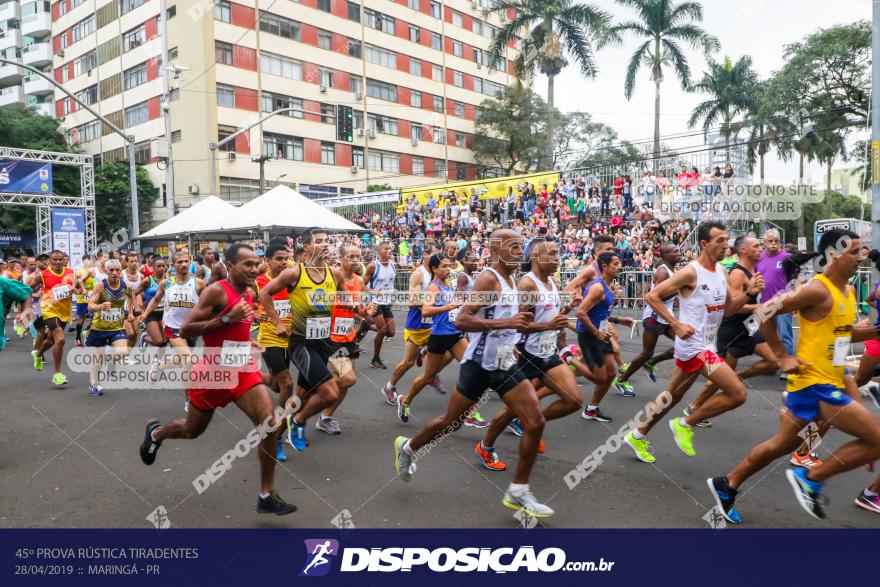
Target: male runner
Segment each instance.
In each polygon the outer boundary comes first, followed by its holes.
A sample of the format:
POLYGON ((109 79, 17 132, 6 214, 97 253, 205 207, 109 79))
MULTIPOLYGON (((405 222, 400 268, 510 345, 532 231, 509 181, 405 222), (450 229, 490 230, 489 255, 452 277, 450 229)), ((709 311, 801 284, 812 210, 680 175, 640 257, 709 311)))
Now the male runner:
MULTIPOLYGON (((54 372, 52 381, 55 386, 68 384, 67 376, 61 372, 65 339, 64 329, 71 318, 72 308, 72 296, 78 288, 74 272, 71 268, 65 266, 66 258, 63 252, 54 249, 49 256, 49 267, 38 274, 32 275, 27 284, 33 289, 39 283, 42 289, 41 310, 44 322, 49 331, 49 336, 45 342, 32 353, 41 358, 51 347, 53 351, 54 372)), ((36 358, 34 364, 38 371, 36 358)))
POLYGON ((745 291, 735 291, 728 285, 726 271, 719 263, 727 246, 728 234, 723 224, 716 221, 705 221, 698 226, 697 233, 701 250, 699 258, 647 293, 646 301, 672 328, 675 335, 675 365, 667 391, 662 392, 661 396, 671 395, 671 401, 655 400, 657 410, 646 423, 626 436, 625 441, 635 452, 638 459, 649 464, 655 461, 647 439, 648 432, 678 403, 700 374, 718 385, 722 393, 714 395, 688 416, 671 420, 670 425, 677 446, 688 456, 695 456, 692 440, 694 427, 700 422, 734 409, 746 401, 746 389, 734 372, 715 352, 717 332, 724 315, 738 312, 749 296, 758 294, 764 286, 760 274, 755 274, 748 282, 745 291), (678 295, 679 315, 677 319, 662 302, 674 294, 678 295))
MULTIPOLYGON (((654 355, 655 349, 660 336, 665 336, 674 342, 674 337, 669 325, 646 304, 642 319, 644 329, 642 339, 643 351, 633 359, 624 373, 613 381, 612 386, 620 392, 632 391, 632 387, 628 382, 629 378, 643 366, 651 382, 656 382, 657 363, 673 358, 674 346, 659 354, 654 355)), ((679 246, 670 243, 660 246, 661 265, 655 269, 651 285, 651 290, 672 276, 680 255, 679 246)), ((663 303, 671 313, 675 296, 671 296, 663 303)))
POLYGON ((112 260, 105 263, 107 278, 96 283, 89 299, 88 311, 94 314, 86 340, 86 346, 94 349, 95 360, 90 369, 90 396, 99 397, 104 393, 99 383, 99 375, 104 360, 105 347, 110 346, 112 351, 111 361, 115 361, 115 356, 125 355, 128 350, 126 332, 124 326, 125 322, 133 323, 135 319, 132 288, 120 277, 123 271, 120 261, 112 260))
MULTIPOLYGON (((192 388, 187 391, 192 407, 185 419, 177 419, 163 426, 154 418, 147 423, 145 437, 140 447, 140 456, 145 465, 152 465, 163 440, 174 438, 194 439, 201 435, 209 425, 215 409, 233 402, 249 417, 255 426, 275 430, 280 423, 274 421, 272 401, 251 354, 250 325, 253 320, 253 295, 251 289, 257 276, 260 260, 251 247, 243 244, 232 244, 225 250, 229 277, 206 288, 181 328, 181 336, 193 338, 203 337, 206 349, 205 359, 194 366, 193 374, 205 374, 219 378, 223 374, 231 374, 231 387, 223 389, 204 389, 192 388)), ((274 452, 275 434, 269 433, 263 437, 258 450, 260 466, 260 490, 256 509, 258 513, 288 514, 297 510, 296 506, 285 502, 274 489, 274 452)))
MULTIPOLYGON (((139 261, 138 254, 134 252, 129 252, 125 258, 125 266, 121 278, 131 291, 136 291, 144 278, 139 271, 139 261)), ((125 321, 124 326, 129 348, 135 348, 138 334, 135 323, 131 321, 125 321)), ((130 300, 133 305, 132 311, 134 316, 139 317, 142 315, 144 308, 143 301, 139 296, 130 300)), ((126 312, 130 309, 126 307, 126 312)))
POLYGON ((384 338, 393 338, 395 334, 395 323, 390 296, 394 292, 396 271, 391 255, 392 249, 391 243, 385 242, 379 245, 376 260, 367 265, 364 281, 368 284, 369 291, 374 294, 378 309, 377 313, 373 320, 376 330, 374 338, 374 352, 370 367, 384 369, 388 367, 381 361, 380 354, 384 338))
POLYGON ((798 312, 800 331, 796 356, 789 355, 780 339, 777 322, 771 319, 761 325, 767 344, 774 350, 783 372, 789 374, 778 431, 773 437, 758 445, 726 476, 707 479, 708 486, 724 518, 731 523, 740 523, 741 519, 734 506, 736 495, 744 481, 776 459, 794 450, 802 441, 801 431, 811 422, 819 422, 819 430, 830 425, 856 438, 841 446, 821 464, 812 468, 792 467, 785 472, 800 506, 813 517, 824 518, 822 488, 829 478, 880 458, 880 422, 860 403, 857 392, 853 393, 845 383, 847 357, 851 343, 878 338, 880 330, 876 325, 854 325, 857 313, 855 292, 848 283, 865 257, 865 249, 856 233, 840 229, 832 229, 823 234, 818 248, 825 261, 825 271, 817 275, 805 286, 785 296, 777 313, 798 312))
MULTIPOLYGON (((538 399, 554 394, 559 395, 558 399, 544 408, 543 413, 545 421, 561 418, 577 411, 582 402, 575 375, 561 359, 557 352, 560 332, 568 326, 567 315, 572 306, 560 307, 560 298, 557 286, 553 279, 559 264, 559 244, 539 237, 531 241, 523 267, 531 269, 517 283, 517 290, 523 299, 519 310, 534 314, 534 320, 524 331, 523 339, 518 343, 519 365, 522 372, 538 391, 538 399)), ((514 416, 506 406, 493 419, 485 436, 475 447, 475 451, 482 465, 489 470, 502 471, 506 468, 494 448, 495 441, 514 416)), ((543 439, 539 444, 538 452, 542 452, 543 439)))
MULTIPOLYGON (((167 269, 167 263, 162 256, 152 256, 152 273, 144 278, 134 293, 135 296, 142 295, 145 312, 141 314, 140 320, 144 322, 146 335, 144 341, 153 346, 163 347, 166 343, 162 329, 162 323, 164 316, 164 303, 160 301, 148 315, 145 308, 150 307, 150 303, 158 292, 161 282, 166 279, 167 269)), ((136 325, 136 329, 140 326, 136 325)))
POLYGON ((328 251, 327 233, 323 230, 314 228, 306 231, 302 238, 304 262, 283 271, 261 289, 259 298, 269 321, 275 325, 276 334, 282 338, 288 338, 290 359, 299 371, 296 393, 303 401, 302 408, 295 414, 288 416, 288 440, 297 451, 304 452, 307 446, 305 426, 308 419, 334 403, 340 397, 337 383, 328 370, 327 364, 330 357, 336 349, 330 339, 332 306, 338 293, 338 285, 344 281, 342 274, 339 270, 330 268, 327 263, 328 251), (283 290, 287 291, 291 309, 291 325, 284 324, 272 301, 273 296, 283 290))
POLYGON ((409 481, 415 471, 416 453, 424 446, 459 428, 465 415, 479 400, 488 388, 492 388, 519 419, 524 433, 520 440, 520 458, 515 475, 502 500, 505 507, 526 512, 533 517, 553 516, 553 510, 535 499, 528 486, 529 476, 535 460, 544 422, 536 392, 517 364, 515 346, 520 332, 526 329, 534 317, 529 313, 519 311, 516 284, 512 277, 523 255, 523 237, 514 230, 497 230, 490 235, 492 266, 478 276, 474 289, 484 295, 483 299, 461 306, 455 325, 458 330, 469 333, 469 343, 463 359, 457 385, 452 391, 446 414, 431 420, 412 440, 398 435, 394 442, 396 474, 405 481, 409 481))
POLYGON ((86 318, 92 316, 88 309, 88 304, 96 282, 95 277, 96 273, 96 269, 90 257, 91 256, 85 255, 82 260, 83 266, 75 272, 78 281, 81 285, 81 293, 76 295, 76 326, 75 330, 76 334, 75 342, 78 347, 83 346, 82 333, 86 318))
POLYGON ((19 327, 26 328, 33 318, 31 309, 32 301, 32 291, 30 287, 20 281, 5 277, 0 277, 0 350, 4 349, 6 345, 5 329, 6 319, 13 303, 18 303, 20 308, 15 318, 15 324, 19 327))

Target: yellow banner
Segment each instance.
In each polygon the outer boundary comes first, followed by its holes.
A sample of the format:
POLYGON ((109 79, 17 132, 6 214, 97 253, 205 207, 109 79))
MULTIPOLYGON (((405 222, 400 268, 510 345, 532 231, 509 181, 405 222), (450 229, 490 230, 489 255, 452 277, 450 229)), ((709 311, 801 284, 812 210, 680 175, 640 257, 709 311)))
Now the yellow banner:
POLYGON ((432 194, 438 205, 443 206, 446 198, 454 193, 460 200, 462 194, 469 199, 474 192, 481 199, 496 199, 506 197, 509 187, 513 187, 515 195, 519 195, 517 188, 519 184, 526 182, 534 184, 536 192, 540 191, 542 185, 547 183, 548 189, 552 189, 553 184, 560 180, 560 172, 544 172, 531 174, 467 181, 402 188, 401 193, 404 202, 412 196, 416 195, 420 204, 425 205, 432 194))
POLYGON ((871 161, 872 171, 872 183, 876 185, 880 184, 880 141, 872 141, 872 157, 871 161))

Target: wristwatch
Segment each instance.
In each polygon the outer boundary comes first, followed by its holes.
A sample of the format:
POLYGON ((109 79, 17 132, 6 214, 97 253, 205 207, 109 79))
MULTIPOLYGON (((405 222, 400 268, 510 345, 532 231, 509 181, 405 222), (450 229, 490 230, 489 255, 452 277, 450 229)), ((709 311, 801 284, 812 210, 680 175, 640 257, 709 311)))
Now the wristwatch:
POLYGON ((227 325, 230 323, 230 319, 228 315, 224 315, 220 317, 220 321, 225 325, 227 325))

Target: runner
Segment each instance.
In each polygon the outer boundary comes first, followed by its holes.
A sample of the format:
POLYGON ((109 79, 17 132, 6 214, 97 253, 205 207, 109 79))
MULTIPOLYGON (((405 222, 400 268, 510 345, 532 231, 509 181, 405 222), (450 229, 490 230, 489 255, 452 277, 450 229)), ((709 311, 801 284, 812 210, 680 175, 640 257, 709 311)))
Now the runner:
MULTIPOLYGON (((31 286, 32 292, 32 304, 31 308, 33 313, 34 319, 30 330, 34 349, 31 354, 35 371, 43 371, 43 356, 37 353, 37 349, 41 349, 49 334, 45 322, 42 317, 42 309, 41 305, 42 291, 42 280, 38 278, 36 284, 31 286)), ((24 280, 25 284, 31 283, 31 277, 38 274, 49 267, 49 256, 44 253, 36 257, 36 271, 29 272, 28 278, 24 280)))
MULTIPOLYGON (((164 302, 158 302, 150 312, 146 314, 146 310, 158 292, 162 281, 166 280, 167 268, 167 263, 162 256, 151 256, 152 273, 149 277, 145 277, 134 292, 133 296, 142 296, 145 309, 140 318, 145 326, 145 333, 144 342, 160 348, 166 344, 162 329, 162 323, 164 315, 164 302)), ((139 324, 135 324, 135 329, 139 329, 139 324)))
POLYGON ((89 301, 96 282, 95 277, 97 270, 93 264, 89 255, 85 255, 82 260, 83 266, 76 273, 77 280, 81 285, 82 292, 76 295, 76 335, 75 342, 77 347, 83 347, 82 334, 86 318, 93 317, 88 308, 89 301))
MULTIPOLYGON (((633 359, 624 373, 613 380, 612 385, 619 393, 633 392, 632 387, 628 382, 629 378, 643 366, 651 382, 656 382, 657 363, 673 358, 674 346, 661 353, 654 356, 655 349, 660 336, 665 336, 674 342, 674 336, 669 326, 662 317, 653 312, 650 305, 646 304, 642 319, 644 329, 642 336, 643 351, 633 359)), ((651 286, 651 290, 672 276, 680 255, 680 251, 677 245, 667 243, 660 247, 661 264, 654 272, 651 286)), ((672 312, 675 295, 663 301, 670 313, 672 312)))
MULTIPOLYGON (((293 382, 290 370, 289 340, 276 334, 274 324, 268 320, 267 315, 261 303, 258 309, 259 330, 257 340, 264 347, 262 358, 271 376, 271 384, 274 390, 279 393, 279 405, 285 406, 293 394, 293 382)), ((267 249, 268 268, 266 272, 258 276, 255 281, 256 291, 258 295, 275 276, 279 275, 287 268, 291 253, 286 243, 273 242, 267 249)), ((291 321, 291 303, 287 290, 282 289, 273 296, 271 302, 280 320, 289 328, 291 321)), ((283 447, 283 440, 279 435, 276 451, 276 458, 280 463, 287 460, 283 447)))
POLYGON ((470 337, 463 359, 457 384, 452 392, 446 413, 428 422, 424 429, 411 439, 399 436, 394 440, 395 468, 398 477, 408 482, 415 471, 416 453, 424 446, 459 428, 465 416, 490 386, 520 420, 524 433, 520 441, 520 458, 513 481, 509 486, 501 502, 507 507, 525 512, 534 517, 547 517, 553 515, 553 510, 535 499, 528 486, 529 476, 536 457, 538 445, 543 432, 544 420, 535 390, 516 363, 515 345, 520 333, 527 328, 533 317, 530 313, 519 311, 516 284, 512 277, 523 254, 523 237, 511 230, 497 230, 490 235, 492 266, 477 277, 474 289, 487 297, 491 296, 496 301, 485 299, 461 307, 455 324, 470 337))
MULTIPOLYGON (((126 256, 124 271, 122 273, 122 279, 132 292, 137 290, 144 278, 138 270, 139 262, 138 254, 134 252, 129 252, 126 256)), ((125 321, 124 326, 129 348, 134 348, 137 342, 138 332, 136 323, 131 321, 125 321)), ((139 297, 131 299, 132 310, 134 317, 139 317, 143 314, 144 307, 143 300, 139 297)), ((124 310, 129 311, 128 302, 126 302, 127 306, 124 310)))
POLYGON ((847 357, 851 343, 878 338, 880 330, 876 325, 856 325, 856 295, 848 281, 856 272, 865 255, 865 250, 857 234, 848 230, 830 229, 821 236, 818 249, 825 262, 825 271, 817 275, 805 286, 786 296, 776 311, 782 313, 798 312, 800 331, 796 356, 789 355, 780 339, 777 322, 767 319, 761 326, 768 345, 774 350, 783 372, 789 375, 778 431, 773 437, 758 445, 726 476, 707 479, 709 488, 724 518, 731 523, 741 523, 741 518, 734 506, 738 490, 746 480, 776 459, 792 451, 802 442, 802 430, 813 421, 819 424, 819 430, 832 421, 835 428, 856 438, 840 447, 820 465, 812 468, 792 467, 785 471, 800 507, 815 518, 825 518, 822 488, 830 477, 880 459, 880 422, 860 403, 858 395, 845 382, 847 357))
POLYGON ((43 320, 49 332, 46 340, 32 352, 35 370, 42 370, 42 355, 51 348, 53 353, 54 372, 52 382, 57 386, 68 384, 67 376, 62 372, 62 364, 65 339, 65 328, 70 320, 72 311, 72 294, 79 292, 74 271, 65 265, 65 256, 63 252, 54 249, 49 256, 49 267, 38 274, 32 275, 27 285, 33 288, 40 284, 43 294, 41 300, 41 309, 43 320))
MULTIPOLYGON (((585 406, 581 415, 583 419, 609 422, 613 420, 599 409, 599 404, 609 389, 616 373, 616 366, 608 323, 614 323, 631 326, 634 321, 628 317, 611 316, 611 312, 616 297, 607 284, 619 277, 622 266, 619 255, 608 250, 599 255, 597 262, 600 272, 596 278, 584 286, 581 299, 576 313, 578 342, 585 362, 591 369, 596 386, 589 404, 585 406)), ((623 395, 635 395, 631 392, 623 395)))
MULTIPOLYGON (((145 437, 140 447, 140 459, 147 465, 152 465, 163 442, 171 438, 194 439, 201 435, 208 427, 215 409, 234 402, 263 433, 267 425, 273 432, 280 424, 274 418, 272 401, 251 354, 250 325, 254 318, 252 288, 258 273, 259 259, 251 247, 243 244, 232 244, 225 252, 230 277, 207 287, 181 326, 181 336, 194 339, 202 335, 206 349, 205 359, 194 366, 193 375, 206 374, 218 377, 228 369, 235 371, 232 387, 224 389, 189 389, 187 393, 193 407, 184 419, 174 420, 163 426, 155 418, 147 423, 145 437), (225 365, 243 365, 238 367, 226 367, 225 365)), ((288 514, 297 510, 296 506, 286 503, 274 489, 275 461, 273 457, 276 434, 271 433, 263 435, 258 451, 260 466, 260 489, 256 509, 258 513, 288 514)), ((188 267, 188 255, 177 257, 176 262, 185 258, 188 267)))
POLYGON ((338 291, 338 285, 345 281, 340 271, 329 267, 327 263, 327 233, 323 230, 314 228, 306 231, 302 237, 303 255, 305 261, 292 268, 286 269, 260 290, 260 301, 278 336, 289 339, 289 357, 299 372, 296 392, 302 401, 302 408, 293 415, 288 416, 288 440, 297 451, 304 452, 307 446, 305 426, 309 417, 316 415, 339 399, 339 389, 337 383, 328 370, 327 361, 336 349, 330 339, 332 306, 338 291), (287 290, 291 311, 291 321, 289 326, 282 321, 272 302, 273 296, 282 290, 287 290))
MULTIPOLYGON (((880 366, 880 342, 873 339, 865 340, 864 347, 864 352, 860 361, 856 380, 857 386, 862 387, 870 383, 878 366, 880 366)), ((866 300, 869 306, 873 308, 877 314, 874 324, 880 328, 880 294, 880 280, 874 286, 866 300)), ((880 251, 876 250, 872 250, 869 254, 869 258, 873 262, 876 269, 880 272, 880 251)))
POLYGON ((30 287, 18 280, 0 276, 0 352, 6 347, 5 327, 7 314, 11 311, 12 304, 17 302, 20 306, 14 321, 17 326, 26 328, 33 319, 32 304, 32 291, 30 287))
POLYGON ((855 498, 854 503, 856 506, 875 513, 880 513, 880 474, 878 477, 874 479, 873 483, 861 492, 860 495, 855 498))
POLYGON ((108 273, 107 278, 96 283, 89 299, 88 309, 94 316, 86 340, 86 347, 94 348, 95 361, 91 363, 89 392, 92 397, 100 397, 104 393, 100 384, 100 374, 104 359, 105 347, 111 347, 111 361, 114 365, 117 357, 124 356, 128 351, 125 322, 131 323, 135 321, 132 289, 121 277, 123 270, 119 261, 112 260, 105 263, 105 269, 108 273))
POLYGON ((369 290, 374 294, 378 309, 377 313, 373 320, 376 330, 374 338, 374 353, 370 365, 374 368, 386 369, 388 367, 381 361, 380 354, 384 338, 392 339, 395 334, 395 320, 393 315, 390 295, 394 292, 395 286, 396 270, 391 255, 392 248, 390 243, 386 242, 379 245, 376 260, 367 266, 364 281, 368 283, 369 290))
MULTIPOLYGON (((534 321, 529 324, 518 347, 519 355, 518 361, 521 371, 538 391, 538 399, 554 394, 560 397, 542 410, 545 421, 561 418, 577 411, 582 403, 581 397, 574 374, 560 358, 557 352, 560 333, 568 326, 567 314, 573 308, 567 305, 560 310, 560 298, 557 286, 552 277, 556 273, 559 263, 559 244, 539 236, 530 243, 527 257, 523 263, 523 269, 531 269, 519 281, 516 288, 521 297, 520 310, 534 314, 534 321)), ((475 452, 483 466, 489 470, 502 471, 507 468, 495 452, 494 443, 498 437, 514 418, 511 410, 505 407, 493 418, 485 437, 475 445, 475 452)), ((543 439, 538 446, 538 453, 543 453, 543 439)), ((517 421, 516 429, 522 429, 517 421)))
POLYGON ((700 374, 719 386, 722 393, 714 395, 687 417, 671 419, 670 425, 676 444, 683 453, 692 457, 696 454, 692 444, 693 428, 700 422, 733 409, 745 402, 746 392, 744 385, 734 372, 714 351, 719 326, 725 314, 737 313, 750 295, 755 295, 763 289, 763 281, 757 272, 748 282, 744 291, 735 291, 728 286, 726 270, 719 263, 727 246, 728 234, 723 224, 716 221, 706 221, 699 225, 697 231, 700 250, 700 257, 647 293, 646 301, 672 328, 676 336, 674 345, 676 362, 667 391, 662 392, 655 401, 657 409, 645 424, 627 434, 625 440, 642 462, 653 463, 656 459, 650 451, 647 434, 682 398, 700 374), (679 312, 678 320, 664 305, 664 300, 678 294, 679 312))

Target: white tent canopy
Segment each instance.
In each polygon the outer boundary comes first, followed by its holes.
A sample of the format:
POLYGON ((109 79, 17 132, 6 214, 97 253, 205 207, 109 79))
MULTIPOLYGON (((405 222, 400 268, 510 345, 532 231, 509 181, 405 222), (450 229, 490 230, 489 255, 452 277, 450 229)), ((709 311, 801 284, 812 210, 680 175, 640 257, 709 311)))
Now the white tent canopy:
POLYGON ((166 237, 173 238, 192 233, 211 232, 222 230, 224 226, 234 222, 240 210, 222 199, 212 195, 206 197, 197 203, 141 235, 142 238, 159 238, 166 237))
POLYGON ((330 230, 351 231, 359 231, 364 229, 349 221, 285 185, 279 185, 234 211, 234 221, 223 224, 222 229, 231 231, 249 229, 260 230, 285 229, 293 231, 316 227, 330 230))

